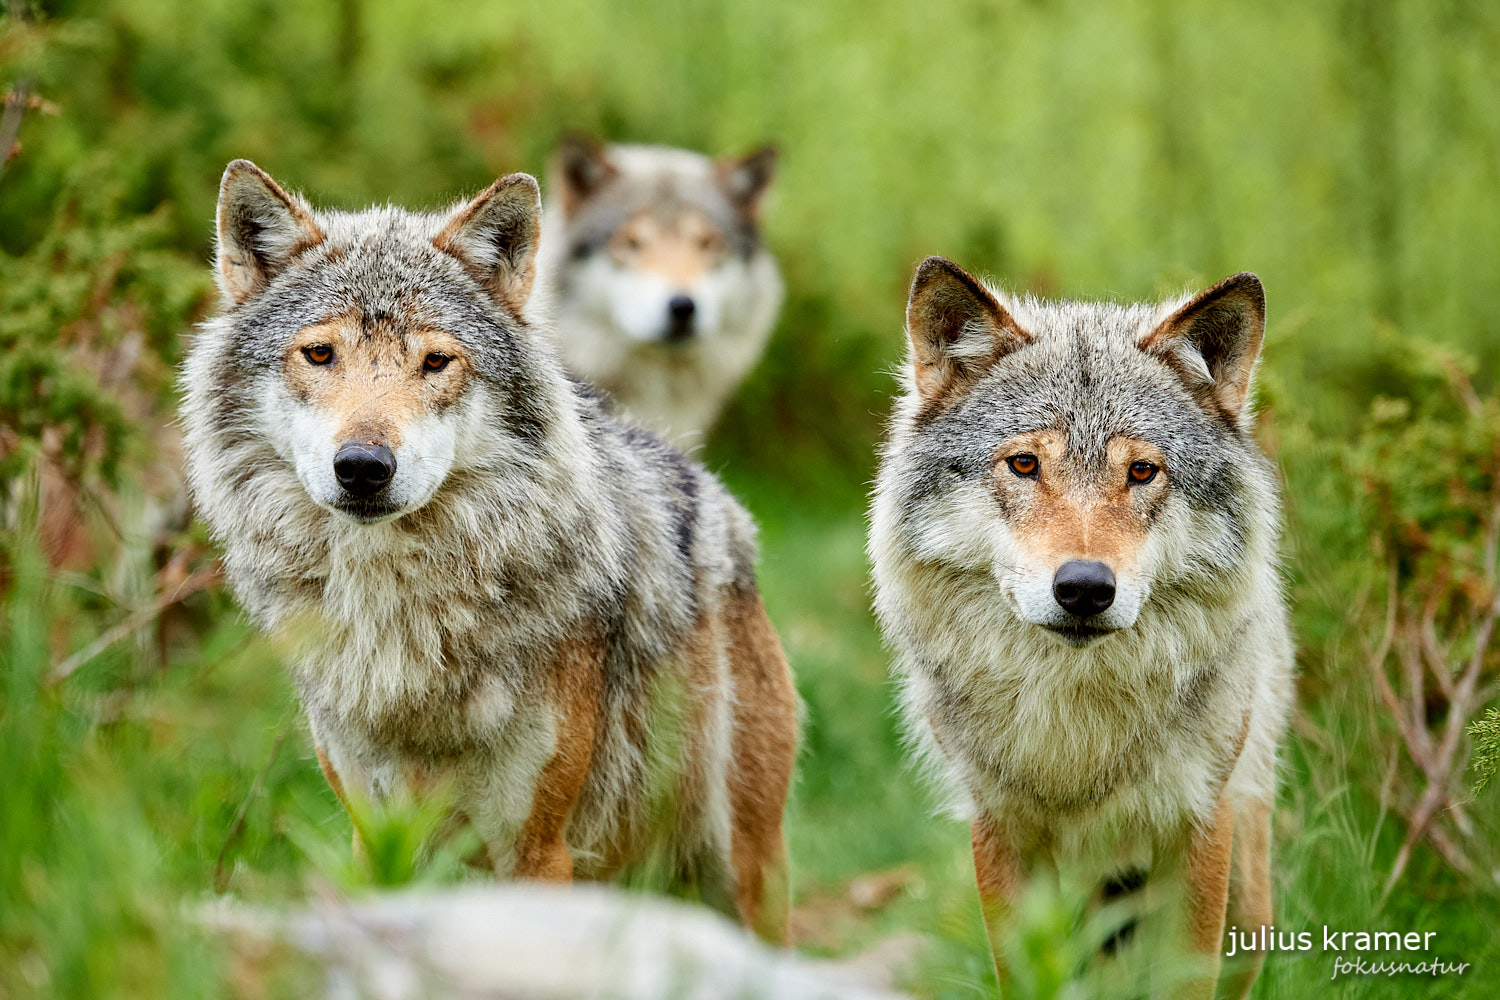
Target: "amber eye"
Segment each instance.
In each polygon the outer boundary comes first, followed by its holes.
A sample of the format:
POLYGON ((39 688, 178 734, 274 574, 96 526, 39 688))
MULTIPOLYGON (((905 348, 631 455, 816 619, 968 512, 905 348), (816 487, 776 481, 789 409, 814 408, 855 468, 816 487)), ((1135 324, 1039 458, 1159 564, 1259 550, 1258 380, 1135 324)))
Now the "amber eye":
POLYGON ((642 245, 639 239, 633 236, 629 236, 624 239, 623 244, 625 249, 630 252, 637 252, 642 249, 642 245))
POLYGON ((1159 470, 1158 466, 1149 462, 1139 461, 1132 463, 1129 468, 1129 477, 1132 483, 1141 484, 1150 482, 1156 475, 1159 470))
POLYGON ((334 353, 331 347, 325 344, 317 344, 303 348, 304 355, 310 363, 321 366, 328 365, 333 361, 334 353))
POLYGON ((437 352, 433 352, 426 355, 423 362, 423 369, 428 372, 437 372, 442 370, 448 365, 451 360, 450 356, 437 352))
POLYGON ((699 248, 706 252, 715 249, 716 245, 716 241, 713 236, 709 235, 700 238, 699 243, 699 248))
POLYGON ((1006 461, 1013 473, 1022 477, 1033 477, 1037 474, 1039 463, 1035 455, 1027 454, 1019 454, 1009 457, 1006 461))

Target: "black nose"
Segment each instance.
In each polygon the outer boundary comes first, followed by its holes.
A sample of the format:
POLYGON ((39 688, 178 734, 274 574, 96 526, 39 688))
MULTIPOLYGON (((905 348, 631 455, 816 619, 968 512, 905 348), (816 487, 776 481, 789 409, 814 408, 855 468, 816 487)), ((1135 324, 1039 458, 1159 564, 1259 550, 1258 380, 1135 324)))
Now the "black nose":
POLYGON ((381 444, 359 443, 346 443, 338 449, 333 462, 335 474, 341 486, 353 496, 368 497, 378 492, 391 482, 396 469, 395 457, 389 448, 381 444))
POLYGON ((696 307, 693 299, 685 295, 676 295, 670 299, 668 305, 669 323, 664 339, 670 343, 681 343, 691 338, 693 334, 693 318, 696 307))
POLYGON ((1109 566, 1097 561, 1071 560, 1061 565, 1055 573, 1053 588, 1054 596, 1058 604, 1070 614, 1080 617, 1087 617, 1102 612, 1112 605, 1115 595, 1115 575, 1109 566))

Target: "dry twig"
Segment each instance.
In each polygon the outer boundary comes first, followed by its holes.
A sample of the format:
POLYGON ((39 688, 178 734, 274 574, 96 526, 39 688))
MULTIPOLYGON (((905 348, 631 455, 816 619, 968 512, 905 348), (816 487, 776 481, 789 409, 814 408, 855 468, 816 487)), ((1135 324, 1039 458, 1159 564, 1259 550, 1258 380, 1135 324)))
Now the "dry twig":
POLYGON ((47 685, 55 686, 114 644, 128 637, 157 618, 168 608, 197 592, 210 588, 220 581, 222 572, 216 563, 190 575, 171 590, 161 594, 150 604, 136 611, 103 633, 89 645, 55 665, 48 675, 47 685))

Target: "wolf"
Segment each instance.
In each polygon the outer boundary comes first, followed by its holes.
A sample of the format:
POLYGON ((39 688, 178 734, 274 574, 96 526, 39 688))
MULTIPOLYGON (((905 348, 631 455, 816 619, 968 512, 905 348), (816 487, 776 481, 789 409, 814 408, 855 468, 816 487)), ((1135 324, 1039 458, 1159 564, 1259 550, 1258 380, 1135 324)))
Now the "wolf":
MULTIPOLYGON (((1065 872, 1111 897, 1139 887, 1140 899, 1165 901, 1139 920, 1188 972, 1181 996, 1213 996, 1226 920, 1242 930, 1270 924, 1269 844, 1277 749, 1292 701, 1292 644, 1278 568, 1279 504, 1275 471, 1253 441, 1249 392, 1264 329, 1264 290, 1254 274, 1235 274, 1196 296, 1151 304, 1046 302, 989 288, 949 260, 934 256, 915 272, 906 312, 909 353, 871 501, 869 543, 878 620, 893 651, 904 713, 920 755, 948 780, 970 822, 977 881, 998 972, 1005 983, 1012 906, 1038 872, 1065 872)), ((1225 982, 1231 996, 1246 994, 1259 970, 1261 955, 1225 982)))
POLYGON ((357 212, 318 211, 248 161, 233 161, 223 175, 216 216, 222 312, 199 329, 181 374, 187 476, 197 510, 222 547, 226 575, 249 615, 293 651, 295 680, 326 780, 341 797, 451 795, 456 814, 479 833, 496 874, 559 881, 604 878, 650 858, 773 942, 786 939, 787 887, 781 820, 797 739, 796 699, 786 660, 756 588, 753 521, 713 476, 642 429, 610 414, 595 391, 570 379, 529 307, 541 221, 538 183, 525 173, 504 176, 471 201, 431 214, 386 207, 357 212))
POLYGON ((541 273, 558 320, 554 328, 563 360, 576 375, 600 386, 630 414, 676 442, 696 443, 710 430, 725 403, 758 361, 772 332, 785 293, 776 261, 760 240, 760 206, 773 178, 776 153, 769 145, 739 158, 718 161, 689 150, 643 145, 604 145, 583 136, 568 136, 559 144, 551 166, 541 273))

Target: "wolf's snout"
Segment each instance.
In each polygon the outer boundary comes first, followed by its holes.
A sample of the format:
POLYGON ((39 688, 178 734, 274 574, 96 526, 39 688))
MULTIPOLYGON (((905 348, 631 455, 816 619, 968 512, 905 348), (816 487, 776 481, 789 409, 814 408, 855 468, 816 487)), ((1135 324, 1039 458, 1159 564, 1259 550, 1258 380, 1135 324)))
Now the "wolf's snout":
POLYGON ((693 334, 693 322, 696 311, 696 303, 690 296, 681 294, 673 296, 669 301, 667 309, 670 322, 666 339, 674 342, 688 339, 693 334))
POLYGON ((1098 561, 1070 560, 1059 567, 1054 577, 1053 592, 1056 601, 1065 610, 1076 617, 1084 618, 1103 612, 1111 606, 1114 601, 1116 589, 1115 575, 1110 567, 1098 561))
POLYGON ((390 483, 394 476, 396 468, 396 459, 391 450, 383 444, 349 443, 340 447, 334 458, 334 471, 340 485, 349 493, 358 497, 368 497, 378 492, 390 483))

